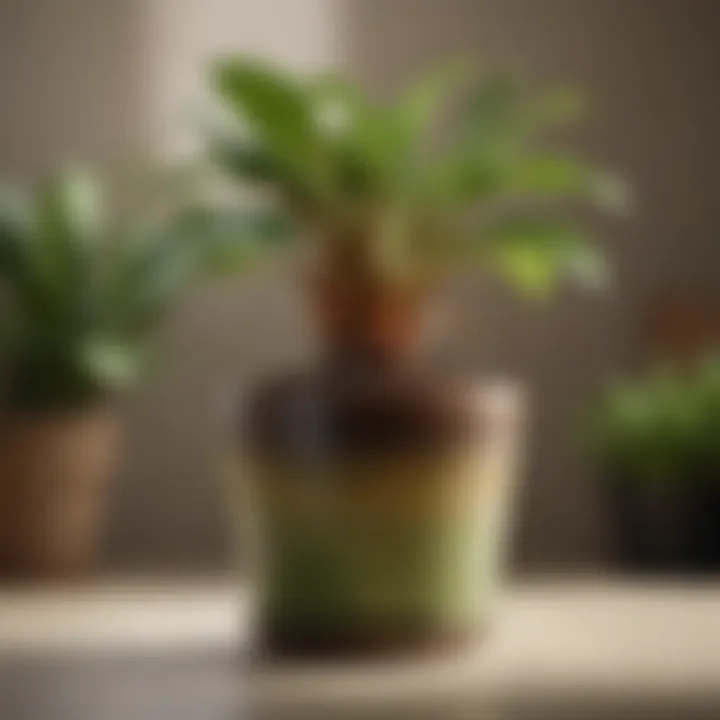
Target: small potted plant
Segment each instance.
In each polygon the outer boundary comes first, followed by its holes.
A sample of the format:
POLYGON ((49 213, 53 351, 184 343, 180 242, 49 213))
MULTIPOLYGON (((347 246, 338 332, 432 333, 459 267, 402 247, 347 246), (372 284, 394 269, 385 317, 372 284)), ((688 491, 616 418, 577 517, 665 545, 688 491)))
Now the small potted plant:
POLYGON ((76 573, 88 568, 96 549, 95 537, 101 521, 107 481, 117 447, 119 418, 117 402, 141 370, 149 337, 181 291, 201 275, 240 255, 247 232, 235 225, 230 233, 230 217, 195 208, 158 218, 144 228, 118 232, 104 215, 99 186, 83 173, 64 173, 42 186, 34 196, 6 193, 0 212, 0 391, 0 577, 39 578, 76 573))
POLYGON ((259 545, 259 622, 262 648, 281 655, 397 651, 452 646, 475 637, 486 624, 502 561, 507 509, 516 451, 519 399, 513 387, 454 377, 421 360, 437 300, 448 277, 471 266, 493 271, 533 295, 547 295, 563 275, 597 282, 603 270, 602 258, 578 225, 557 219, 560 203, 570 200, 612 201, 619 185, 566 152, 543 145, 547 130, 570 115, 577 103, 567 91, 526 99, 507 78, 489 78, 458 101, 458 73, 444 69, 428 75, 391 102, 374 101, 358 86, 339 77, 296 77, 252 59, 230 58, 219 61, 211 81, 232 122, 214 143, 215 158, 238 180, 255 188, 306 244, 301 278, 315 312, 322 349, 318 366, 264 382, 245 404, 243 444, 251 469, 241 480, 242 512, 259 545), (451 123, 436 133, 442 115, 451 123))
POLYGON ((617 560, 623 567, 640 572, 694 572, 720 569, 720 531, 716 523, 720 508, 720 365, 713 355, 693 367, 682 369, 665 367, 633 381, 620 382, 606 392, 595 419, 595 452, 602 474, 610 515, 617 560))

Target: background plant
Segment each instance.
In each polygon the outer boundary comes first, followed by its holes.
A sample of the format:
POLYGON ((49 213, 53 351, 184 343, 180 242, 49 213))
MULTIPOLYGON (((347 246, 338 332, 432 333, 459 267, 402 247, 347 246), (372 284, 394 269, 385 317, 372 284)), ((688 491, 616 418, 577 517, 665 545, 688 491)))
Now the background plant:
POLYGON ((81 404, 128 386, 142 367, 148 336, 186 289, 207 273, 237 267, 253 249, 247 238, 255 232, 253 218, 191 205, 121 230, 119 222, 108 219, 98 183, 82 173, 65 173, 42 186, 34 195, 5 191, 0 208, 0 352, 6 403, 35 408, 81 404))
POLYGON ((602 465, 614 476, 637 482, 720 481, 720 357, 713 352, 691 369, 660 368, 643 378, 618 383, 605 394, 595 419, 595 452, 602 465))
POLYGON ((487 78, 468 92, 465 74, 447 67, 418 80, 391 102, 376 101, 351 81, 335 76, 296 77, 249 58, 229 58, 218 61, 212 76, 214 90, 232 118, 231 128, 218 135, 213 150, 216 159, 239 180, 269 190, 268 201, 292 220, 296 234, 311 237, 334 271, 396 284, 424 285, 459 267, 475 265, 492 270, 526 291, 543 294, 551 290, 564 274, 599 282, 604 272, 604 260, 579 224, 559 218, 559 208, 567 218, 566 201, 583 200, 608 208, 624 204, 623 186, 609 175, 597 172, 572 154, 551 146, 549 131, 577 115, 578 99, 570 90, 560 90, 529 99, 506 77, 487 78))

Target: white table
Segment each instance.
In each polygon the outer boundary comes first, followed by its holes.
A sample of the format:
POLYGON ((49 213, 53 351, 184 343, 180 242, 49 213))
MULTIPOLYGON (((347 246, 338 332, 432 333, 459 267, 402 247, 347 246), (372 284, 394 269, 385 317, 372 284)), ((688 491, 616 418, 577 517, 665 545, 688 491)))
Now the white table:
POLYGON ((244 594, 228 583, 117 583, 50 591, 0 591, 0 719, 5 720, 164 720, 264 717, 400 718, 495 717, 586 717, 720 718, 720 586, 645 585, 610 582, 563 582, 518 586, 508 592, 489 640, 461 658, 373 665, 253 668, 242 659, 247 631, 244 594))

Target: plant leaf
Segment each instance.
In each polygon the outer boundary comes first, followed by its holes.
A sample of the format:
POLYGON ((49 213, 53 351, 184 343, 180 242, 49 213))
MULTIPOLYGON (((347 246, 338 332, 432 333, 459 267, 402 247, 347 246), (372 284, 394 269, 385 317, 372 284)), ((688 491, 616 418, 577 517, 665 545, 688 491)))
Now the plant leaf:
POLYGON ((238 118, 248 123, 254 138, 272 154, 276 161, 284 164, 296 181, 305 184, 309 196, 321 195, 327 191, 327 169, 308 93, 297 83, 288 76, 266 65, 244 58, 222 60, 216 66, 213 77, 216 89, 238 118))
POLYGON ((27 272, 28 253, 27 238, 29 231, 28 205, 27 200, 24 196, 8 187, 2 187, 0 191, 0 277, 6 282, 17 283, 27 272))
POLYGON ((102 203, 99 188, 87 175, 75 172, 65 172, 52 179, 41 188, 36 201, 37 226, 34 235, 33 254, 36 276, 48 292, 57 297, 63 295, 68 296, 68 291, 74 287, 80 292, 87 279, 87 272, 98 236, 102 228, 102 203))
POLYGON ((395 159, 400 171, 417 171, 416 163, 424 150, 428 137, 441 113, 447 112, 450 100, 459 89, 468 77, 467 68, 456 63, 451 63, 425 74, 409 87, 389 113, 389 120, 392 130, 395 159))
POLYGON ((526 193, 534 195, 562 195, 587 194, 592 186, 593 174, 583 163, 572 157, 555 154, 546 154, 532 157, 519 163, 512 172, 510 181, 515 190, 521 193, 526 193))
POLYGON ((281 166, 272 155, 258 144, 247 141, 241 141, 222 139, 215 142, 211 149, 211 155, 222 167, 236 177, 247 181, 260 183, 276 182, 281 185, 286 183, 281 166))
POLYGON ((96 338, 80 345, 78 349, 79 355, 78 361, 84 371, 96 382, 99 387, 111 389, 117 391, 127 387, 136 379, 140 369, 140 356, 136 349, 130 345, 113 339, 96 338))
POLYGON ((40 191, 38 207, 41 232, 49 236, 66 237, 75 237, 85 242, 92 242, 102 231, 104 218, 102 197, 99 186, 89 175, 79 171, 65 171, 49 181, 40 191))
POLYGON ((514 219, 500 226, 490 236, 489 250, 491 261, 501 276, 523 291, 539 297, 547 296, 555 289, 560 278, 565 276, 594 287, 603 286, 607 265, 603 257, 594 247, 585 233, 569 225, 548 220, 514 219))

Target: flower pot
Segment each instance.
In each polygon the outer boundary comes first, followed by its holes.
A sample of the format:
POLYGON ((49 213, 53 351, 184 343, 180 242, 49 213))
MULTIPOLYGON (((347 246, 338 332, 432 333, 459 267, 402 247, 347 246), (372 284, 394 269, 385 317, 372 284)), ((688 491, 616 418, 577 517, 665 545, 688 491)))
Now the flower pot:
POLYGON ((717 521, 720 511, 720 483, 715 479, 705 480, 700 477, 690 477, 672 482, 662 483, 643 482, 631 477, 611 476, 605 482, 613 533, 615 558, 620 566, 632 572, 651 574, 694 574, 717 573, 720 569, 720 527, 717 521))
POLYGON ((0 423, 0 577, 7 579, 40 579, 77 575, 89 569, 95 558, 106 496, 108 474, 113 466, 117 441, 116 417, 104 406, 79 410, 16 412, 5 415, 0 423))
POLYGON ((418 651, 452 647, 472 641, 485 629, 501 572, 516 449, 520 401, 516 388, 508 385, 470 382, 426 370, 410 361, 409 341, 415 334, 401 331, 403 310, 380 306, 374 318, 368 305, 358 316, 335 305, 331 316, 333 359, 312 370, 269 381, 255 392, 248 406, 244 440, 249 470, 242 476, 242 513, 255 532, 260 650, 277 657, 418 651))

